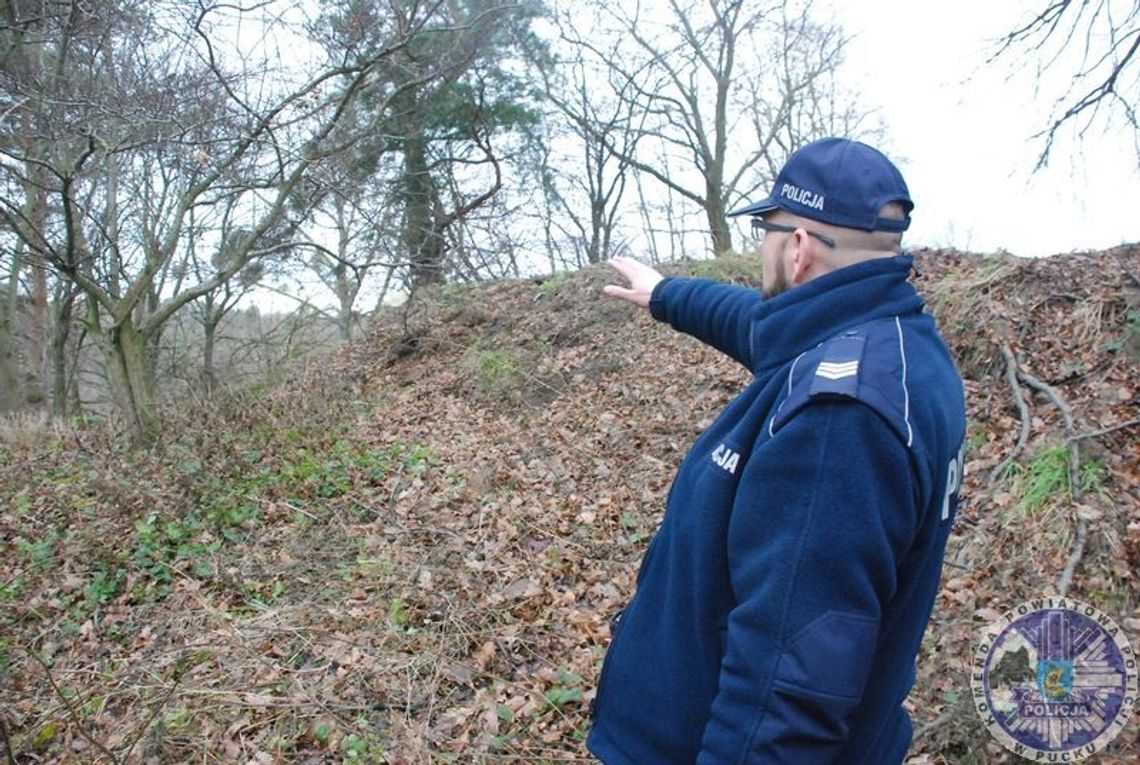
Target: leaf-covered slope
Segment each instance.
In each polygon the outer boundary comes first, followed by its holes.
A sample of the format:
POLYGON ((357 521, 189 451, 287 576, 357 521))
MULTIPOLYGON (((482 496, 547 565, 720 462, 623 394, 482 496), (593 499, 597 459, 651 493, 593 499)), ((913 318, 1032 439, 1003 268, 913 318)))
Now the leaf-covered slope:
MULTIPOLYGON (((607 639, 606 620, 630 595, 638 562, 658 521, 672 476, 688 445, 747 380, 745 369, 600 293, 609 269, 598 265, 573 275, 438 290, 378 321, 372 337, 270 393, 176 416, 167 448, 142 457, 118 452, 91 434, 63 434, 53 448, 22 451, 0 461, 1 607, 0 682, 12 691, 5 714, 14 750, 49 761, 199 761, 584 762, 588 703, 607 639)), ((913 762, 1010 762, 986 734, 969 703, 969 664, 978 632, 996 613, 1056 587, 1073 553, 1078 519, 1084 519, 1086 543, 1074 569, 1070 594, 1100 607, 1135 634, 1140 624, 1133 579, 1140 564, 1140 482, 1136 425, 1080 440, 1079 501, 1070 496, 1065 438, 1111 428, 1139 416, 1140 249, 1030 261, 939 252, 919 252, 919 287, 926 293, 966 376, 971 419, 964 500, 911 701, 917 732, 913 762), (1030 437, 1017 458, 990 483, 990 475, 1015 448, 1022 423, 1003 348, 1027 377, 1046 384, 1072 413, 1071 429, 1049 395, 1021 381, 1030 437)), ((747 259, 679 265, 681 271, 749 282, 756 274, 747 259)), ((1132 762, 1140 751, 1135 720, 1101 762, 1132 762)))

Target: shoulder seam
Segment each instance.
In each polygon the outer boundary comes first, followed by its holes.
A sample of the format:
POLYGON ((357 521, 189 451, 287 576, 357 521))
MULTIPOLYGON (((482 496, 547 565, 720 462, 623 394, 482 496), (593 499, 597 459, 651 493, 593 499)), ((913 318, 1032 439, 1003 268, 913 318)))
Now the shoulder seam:
POLYGON ((913 444, 913 430, 909 418, 909 392, 907 384, 907 359, 900 318, 897 315, 894 317, 897 331, 899 348, 901 360, 901 377, 904 399, 904 422, 906 426, 907 434, 907 445, 909 449, 913 444))

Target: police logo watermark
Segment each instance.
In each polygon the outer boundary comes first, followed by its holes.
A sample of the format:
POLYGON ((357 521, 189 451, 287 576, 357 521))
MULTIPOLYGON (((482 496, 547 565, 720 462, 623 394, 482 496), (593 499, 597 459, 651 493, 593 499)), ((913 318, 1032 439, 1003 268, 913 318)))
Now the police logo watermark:
POLYGON ((975 654, 972 670, 973 701, 987 729, 1002 745, 1024 758, 1042 762, 1070 762, 1087 758, 1104 748, 1122 731, 1137 700, 1137 657, 1128 639, 1111 618, 1095 608, 1071 599, 1048 597, 1028 601, 1007 612, 987 628, 975 654))

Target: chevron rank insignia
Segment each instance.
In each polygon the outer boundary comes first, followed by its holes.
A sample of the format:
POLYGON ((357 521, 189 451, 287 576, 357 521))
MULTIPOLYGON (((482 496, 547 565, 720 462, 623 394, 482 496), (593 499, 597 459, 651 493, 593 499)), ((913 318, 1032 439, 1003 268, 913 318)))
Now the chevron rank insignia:
POLYGON ((816 375, 832 380, 838 380, 847 377, 855 376, 858 371, 859 361, 855 361, 837 363, 829 362, 821 362, 816 371, 816 375))
POLYGON ((856 397, 857 393, 860 365, 863 353, 865 338, 860 335, 842 335, 832 339, 826 343, 815 371, 810 390, 809 395, 826 394, 833 394, 856 397))

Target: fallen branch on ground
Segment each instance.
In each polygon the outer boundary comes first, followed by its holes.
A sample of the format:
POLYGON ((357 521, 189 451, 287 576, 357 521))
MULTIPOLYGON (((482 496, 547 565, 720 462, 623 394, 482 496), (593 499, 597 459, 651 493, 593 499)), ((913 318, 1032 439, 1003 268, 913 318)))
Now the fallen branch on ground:
POLYGON ((44 672, 48 683, 54 693, 61 701, 68 717, 74 725, 80 736, 93 746, 103 755, 113 763, 118 764, 121 760, 101 742, 91 735, 84 726, 82 716, 73 704, 69 696, 64 693, 57 684, 49 666, 43 658, 34 650, 28 649, 24 651, 39 665, 44 672))
MULTIPOLYGON (((1079 504, 1083 497, 1080 472, 1080 438, 1075 437, 1073 416, 1071 407, 1058 390, 1021 369, 1018 373, 1019 378, 1032 388, 1044 393, 1061 412, 1065 422, 1066 442, 1068 453, 1068 466, 1070 494, 1074 504, 1079 504)), ((1066 595, 1081 559, 1087 542, 1088 532, 1088 520, 1082 514, 1078 513, 1073 547, 1058 580, 1057 591, 1062 597, 1066 595)))
POLYGON ((1018 440, 1007 456, 992 471, 988 480, 988 486, 992 488, 1007 466, 1013 462, 1024 448, 1028 440, 1030 432, 1030 415, 1018 379, 1018 364, 1011 349, 1007 344, 1003 344, 1000 349, 1006 361, 1006 377, 1009 383, 1020 414, 1021 422, 1021 429, 1018 440))
POLYGON ((1140 417, 1110 426, 1095 430, 1070 436, 1066 441, 1079 441, 1097 437, 1123 429, 1135 426, 1140 425, 1140 417))

